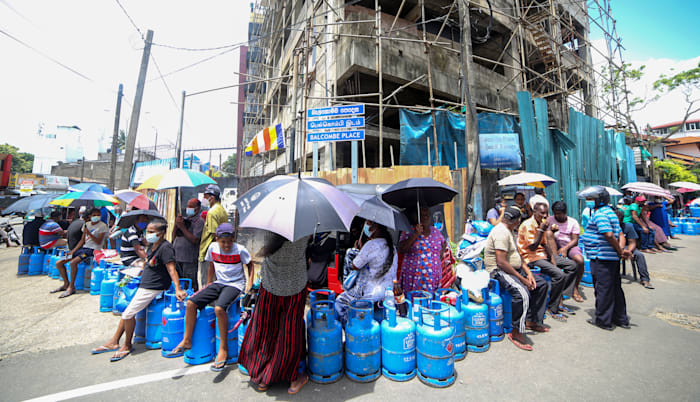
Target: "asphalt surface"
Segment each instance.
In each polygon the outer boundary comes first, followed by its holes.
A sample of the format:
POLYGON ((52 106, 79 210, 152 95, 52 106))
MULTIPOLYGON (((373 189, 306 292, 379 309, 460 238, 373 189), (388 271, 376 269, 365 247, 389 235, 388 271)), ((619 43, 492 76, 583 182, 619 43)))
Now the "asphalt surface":
POLYGON ((520 351, 507 340, 493 344, 487 353, 470 353, 465 360, 456 363, 457 383, 446 389, 430 388, 415 379, 405 383, 397 383, 382 377, 374 383, 358 384, 347 379, 328 385, 310 383, 296 396, 286 394, 287 384, 278 384, 265 393, 257 393, 234 366, 215 374, 205 366, 187 366, 181 359, 165 359, 156 351, 146 351, 143 345, 136 345, 132 355, 117 363, 109 363, 109 354, 93 356, 88 351, 106 340, 117 324, 117 317, 97 311, 97 296, 83 294, 60 300, 46 292, 59 283, 45 277, 16 277, 17 249, 0 248, 0 357, 0 400, 11 401, 42 397, 46 400, 207 400, 222 399, 245 400, 275 399, 282 400, 380 400, 384 401, 429 399, 440 400, 571 400, 700 400, 697 368, 700 361, 700 252, 700 237, 685 236, 673 243, 682 249, 672 254, 648 256, 654 290, 648 290, 626 278, 622 280, 633 329, 617 328, 611 332, 601 330, 586 323, 593 311, 593 290, 584 288, 585 303, 567 303, 578 311, 566 324, 547 319, 552 332, 530 336, 535 348, 533 352, 520 351))

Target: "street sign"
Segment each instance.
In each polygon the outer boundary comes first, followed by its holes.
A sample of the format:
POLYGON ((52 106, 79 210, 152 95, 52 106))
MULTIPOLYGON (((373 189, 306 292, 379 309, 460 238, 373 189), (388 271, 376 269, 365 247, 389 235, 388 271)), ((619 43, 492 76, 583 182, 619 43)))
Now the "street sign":
POLYGON ((329 141, 327 142, 344 141, 350 141, 365 140, 365 131, 363 128, 362 130, 342 131, 318 132, 311 132, 307 133, 307 142, 322 142, 329 141))
POLYGON ((333 106, 328 107, 316 108, 307 110, 307 118, 334 117, 344 116, 351 115, 364 115, 364 104, 357 104, 355 105, 333 106))
POLYGON ((365 127, 365 117, 353 117, 351 118, 332 119, 320 120, 311 120, 307 121, 307 130, 310 131, 328 130, 343 129, 348 129, 360 127, 365 127))

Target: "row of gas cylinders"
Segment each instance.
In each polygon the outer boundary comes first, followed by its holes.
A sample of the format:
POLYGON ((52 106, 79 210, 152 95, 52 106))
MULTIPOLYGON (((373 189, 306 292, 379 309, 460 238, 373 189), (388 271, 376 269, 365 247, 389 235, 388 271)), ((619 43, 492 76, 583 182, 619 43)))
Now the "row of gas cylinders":
MULTIPOLYGON (((60 279, 60 274, 57 267, 57 262, 65 258, 68 251, 65 247, 59 247, 47 250, 40 247, 26 247, 25 245, 22 249, 18 259, 18 275, 27 275, 31 276, 40 275, 47 275, 52 278, 56 279, 60 279)), ((86 290, 91 276, 90 262, 84 261, 78 264, 78 271, 75 284, 76 290, 86 290)), ((69 263, 65 265, 69 278, 71 268, 69 263)))
POLYGON ((504 315, 510 315, 506 322, 511 323, 510 296, 508 292, 508 307, 506 312, 497 281, 491 280, 491 289, 483 289, 483 303, 478 303, 468 298, 467 290, 438 289, 433 296, 429 292, 417 291, 408 293, 408 315, 404 317, 398 316, 396 308, 391 304, 383 303, 384 314, 379 323, 375 318, 374 304, 366 300, 354 300, 349 307, 348 321, 344 328, 337 319, 334 306, 334 293, 329 290, 319 290, 312 292, 310 299, 310 310, 307 314, 308 368, 311 380, 318 383, 331 383, 339 380, 344 374, 355 382, 372 382, 382 375, 394 381, 408 381, 416 376, 427 385, 435 387, 447 387, 454 383, 456 378, 454 362, 465 358, 468 352, 484 352, 489 349, 491 341, 500 341, 512 327, 504 328, 504 315), (327 300, 319 300, 321 294, 327 300))
MULTIPOLYGON (((691 235, 700 235, 700 220, 696 217, 684 217, 682 218, 673 218, 672 223, 677 226, 673 227, 670 227, 671 234, 674 235, 680 234, 691 235)), ((695 211, 700 210, 700 208, 696 208, 695 211)))

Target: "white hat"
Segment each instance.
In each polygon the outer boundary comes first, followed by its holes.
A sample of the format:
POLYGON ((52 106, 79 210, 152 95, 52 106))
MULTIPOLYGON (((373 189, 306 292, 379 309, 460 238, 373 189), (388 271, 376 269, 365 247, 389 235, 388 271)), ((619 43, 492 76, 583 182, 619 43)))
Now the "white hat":
POLYGON ((78 211, 81 214, 85 213, 87 209, 86 206, 81 206, 78 211))

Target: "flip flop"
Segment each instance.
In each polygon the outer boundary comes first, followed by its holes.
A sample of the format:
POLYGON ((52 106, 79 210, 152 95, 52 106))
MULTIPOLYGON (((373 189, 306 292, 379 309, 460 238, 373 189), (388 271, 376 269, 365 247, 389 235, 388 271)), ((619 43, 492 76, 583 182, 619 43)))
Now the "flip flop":
POLYGON ((642 285, 647 289, 654 289, 654 287, 649 283, 644 284, 642 285))
POLYGON ((52 294, 60 292, 63 292, 67 290, 68 289, 62 286, 60 287, 50 291, 49 293, 52 294))
POLYGON ((181 356, 184 352, 191 349, 191 347, 176 347, 170 352, 165 355, 165 357, 177 357, 181 356))
POLYGON ((516 340, 512 337, 512 333, 508 333, 508 339, 517 347, 523 350, 528 351, 532 351, 533 349, 531 345, 522 343, 516 340))
POLYGON ((70 292, 67 290, 66 290, 57 298, 65 298, 70 296, 76 293, 75 292, 75 291, 70 292))
POLYGON ((269 385, 267 384, 256 384, 254 383, 258 392, 265 392, 269 389, 269 385))
POLYGON ((223 371, 226 363, 226 359, 221 361, 216 361, 215 363, 210 366, 210 370, 215 372, 219 372, 223 371))
POLYGON ((577 315, 575 314, 577 313, 568 307, 564 305, 562 305, 558 308, 561 310, 562 310, 567 313, 571 315, 577 315))
POLYGON ((584 301, 583 297, 579 294, 574 294, 573 297, 574 300, 579 303, 584 302, 584 301))
POLYGON ((296 394, 301 391, 302 388, 308 383, 309 379, 308 375, 304 374, 300 374, 303 375, 304 379, 297 389, 293 389, 292 387, 288 388, 288 394, 292 395, 296 394))
POLYGON ((553 313, 550 311, 548 311, 548 314, 554 319, 561 322, 567 322, 567 318, 564 314, 560 313, 553 313))
POLYGON ((550 331, 550 329, 542 325, 526 325, 526 329, 541 333, 545 333, 550 331))
POLYGON ((115 355, 110 358, 110 362, 117 362, 123 359, 129 355, 132 351, 133 350, 129 350, 127 351, 117 351, 115 354, 115 355))
POLYGON ((113 348, 107 348, 104 346, 100 346, 91 350, 91 354, 96 355, 96 354, 100 354, 108 352, 114 352, 119 350, 119 347, 113 348))

